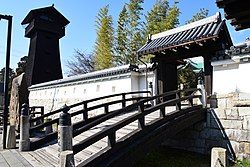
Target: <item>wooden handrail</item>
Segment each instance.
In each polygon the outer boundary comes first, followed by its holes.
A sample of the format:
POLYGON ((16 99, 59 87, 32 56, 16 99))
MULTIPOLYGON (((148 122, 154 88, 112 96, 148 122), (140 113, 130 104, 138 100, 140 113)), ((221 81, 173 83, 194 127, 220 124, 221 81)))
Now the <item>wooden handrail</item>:
MULTIPOLYGON (((137 97, 133 98, 129 98, 122 100, 117 100, 109 102, 108 102, 94 106, 80 110, 77 111, 69 114, 71 114, 71 117, 81 114, 89 115, 88 114, 88 112, 96 109, 108 106, 115 104, 121 103, 124 102, 136 100, 139 101, 141 99, 148 98, 146 97, 137 97)), ((30 130, 31 133, 35 131, 36 130, 38 130, 51 125, 55 123, 58 123, 59 119, 60 118, 56 118, 52 120, 35 126, 31 127, 30 130)), ((37 120, 43 119, 44 118, 41 118, 37 120)), ((135 92, 131 92, 134 94, 135 94, 135 92)), ((146 92, 148 91, 144 91, 144 93, 146 92)), ((128 92, 127 94, 129 94, 128 92)))
MULTIPOLYGON (((133 91, 135 92, 131 92, 123 93, 115 94, 99 97, 87 100, 68 106, 70 108, 76 107, 80 105, 86 104, 92 102, 105 99, 108 98, 119 96, 123 96, 122 97, 127 95, 138 94, 146 93, 150 93, 150 91, 133 91)), ((45 114, 39 117, 34 118, 29 121, 32 122, 30 123, 35 122, 44 118, 58 113, 62 111, 62 109, 59 109, 55 110, 51 112, 45 114)))
MULTIPOLYGON (((102 122, 103 122, 126 111, 130 111, 145 103, 146 103, 161 97, 165 97, 169 96, 174 95, 179 92, 181 92, 184 90, 176 90, 168 92, 158 95, 141 100, 136 103, 133 104, 125 108, 119 109, 112 112, 107 115, 103 116, 103 117, 96 120, 78 129, 73 131, 73 135, 74 137, 95 126, 102 122)), ((187 92, 191 92, 199 90, 200 89, 194 88, 196 89, 191 88, 193 89, 188 89, 184 91, 187 92)), ((171 100, 157 105, 155 107, 163 105, 168 105, 165 103, 169 102, 167 103, 171 104, 171 100)), ((199 96, 194 96, 196 97, 201 96, 197 95, 199 96)))
MULTIPOLYGON (((73 146, 73 150, 74 154, 75 154, 86 148, 91 145, 105 137, 108 136, 108 139, 113 141, 113 139, 110 139, 110 136, 114 136, 116 132, 116 131, 129 124, 137 120, 139 120, 143 118, 145 119, 145 116, 168 105, 173 104, 179 103, 179 102, 190 99, 198 98, 202 95, 191 95, 183 97, 182 97, 178 99, 172 99, 162 103, 156 105, 152 107, 146 109, 142 112, 135 113, 134 115, 130 116, 129 117, 122 120, 109 127, 104 129, 104 130, 97 133, 76 144, 73 146)), ((140 106, 149 100, 152 100, 153 97, 145 100, 143 100, 137 103, 136 104, 140 106)), ((171 95, 174 93, 175 93, 179 91, 171 91, 171 93, 168 92, 164 94, 167 95, 171 95)), ((140 129, 144 129, 143 128, 142 126, 146 126, 144 121, 144 124, 140 125, 140 129)), ((161 95, 157 96, 154 97, 156 98, 161 97, 161 95)), ((91 123, 93 124, 96 122, 94 121, 91 123)), ((115 143, 114 143, 110 146, 112 147, 115 143)))

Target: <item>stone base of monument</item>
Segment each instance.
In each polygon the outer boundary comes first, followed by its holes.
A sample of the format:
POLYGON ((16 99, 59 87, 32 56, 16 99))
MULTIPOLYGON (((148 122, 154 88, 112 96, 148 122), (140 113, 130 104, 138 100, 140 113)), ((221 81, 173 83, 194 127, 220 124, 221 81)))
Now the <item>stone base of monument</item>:
POLYGON ((226 149, 218 147, 214 147, 213 149, 212 147, 211 158, 211 167, 227 167, 226 151, 226 149))
POLYGON ((16 138, 15 129, 15 125, 8 125, 7 128, 7 141, 6 146, 9 150, 10 149, 16 148, 16 138))

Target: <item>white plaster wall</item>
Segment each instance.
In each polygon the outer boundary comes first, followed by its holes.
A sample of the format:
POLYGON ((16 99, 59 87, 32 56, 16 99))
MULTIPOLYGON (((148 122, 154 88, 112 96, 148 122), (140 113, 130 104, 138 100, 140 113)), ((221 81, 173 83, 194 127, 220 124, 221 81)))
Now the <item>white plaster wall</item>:
MULTIPOLYGON (((46 88, 39 90, 38 89, 32 90, 30 92, 29 98, 29 102, 30 106, 45 106, 45 111, 49 111, 48 112, 52 111, 61 107, 65 104, 70 105, 75 103, 78 102, 102 96, 113 94, 124 92, 130 92, 131 90, 131 79, 132 78, 128 77, 126 78, 118 79, 114 79, 102 81, 92 82, 91 83, 75 84, 64 86, 50 88, 46 88)), ((89 104, 91 106, 95 104, 89 104)))
POLYGON ((213 92, 219 94, 224 94, 237 91, 238 85, 238 72, 239 74, 238 68, 239 68, 238 64, 230 64, 226 65, 222 65, 214 66, 213 69, 213 92))
MULTIPOLYGON (((146 83, 146 78, 145 80, 146 76, 147 75, 143 74, 139 76, 139 85, 138 83, 139 87, 139 91, 140 90, 146 91, 147 90, 146 83)), ((153 93, 155 88, 154 81, 154 76, 153 72, 149 72, 151 73, 148 73, 147 80, 148 87, 148 91, 152 91, 151 90, 149 87, 149 83, 152 82, 153 86, 153 93)))
POLYGON ((249 75, 250 69, 250 62, 243 62, 239 60, 226 60, 222 61, 212 62, 213 68, 213 92, 219 94, 225 94, 235 92, 250 93, 250 86, 249 88, 250 79, 249 75))
POLYGON ((240 64, 239 68, 238 72, 239 70, 238 77, 238 88, 240 92, 246 93, 250 93, 250 62, 246 63, 240 64))

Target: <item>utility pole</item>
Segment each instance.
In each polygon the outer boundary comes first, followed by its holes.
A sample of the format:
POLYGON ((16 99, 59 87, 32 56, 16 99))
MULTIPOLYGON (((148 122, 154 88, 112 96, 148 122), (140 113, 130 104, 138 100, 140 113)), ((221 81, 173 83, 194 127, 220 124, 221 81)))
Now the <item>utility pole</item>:
POLYGON ((12 22, 12 16, 8 15, 4 15, 0 14, 0 20, 3 19, 8 21, 7 41, 6 56, 5 76, 4 77, 4 104, 3 121, 3 136, 2 141, 3 139, 3 149, 6 149, 6 145, 7 127, 9 113, 8 105, 8 94, 9 88, 8 90, 9 80, 9 74, 10 68, 9 70, 10 60, 10 56, 11 44, 11 40, 12 22))

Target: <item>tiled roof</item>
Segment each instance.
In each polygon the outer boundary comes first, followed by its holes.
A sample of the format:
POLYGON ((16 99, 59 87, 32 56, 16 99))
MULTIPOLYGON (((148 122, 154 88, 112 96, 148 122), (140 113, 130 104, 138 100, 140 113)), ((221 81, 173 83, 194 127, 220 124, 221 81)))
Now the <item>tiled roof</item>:
POLYGON ((60 21, 64 27, 65 26, 70 23, 69 22, 61 13, 52 6, 48 6, 50 7, 47 7, 36 9, 31 10, 22 22, 21 24, 24 25, 30 23, 34 18, 35 17, 38 15, 46 14, 47 15, 51 15, 49 16, 53 15, 58 19, 60 19, 60 21))
POLYGON ((91 80, 96 79, 115 76, 115 75, 119 75, 128 73, 132 71, 136 71, 137 65, 136 67, 132 65, 122 65, 124 66, 115 67, 98 71, 96 71, 84 74, 73 76, 62 79, 57 80, 33 85, 30 87, 29 88, 30 90, 43 87, 53 86, 65 84, 74 82, 91 80))
MULTIPOLYGON (((157 51, 162 51, 164 50, 197 42, 201 42, 218 37, 223 26, 225 26, 225 21, 221 19, 221 17, 220 13, 216 13, 215 15, 195 22, 186 25, 157 34, 151 36, 146 44, 140 49, 137 52, 139 56, 145 54, 151 54, 157 51)), ((231 43, 231 37, 229 40, 230 40, 231 43)))

